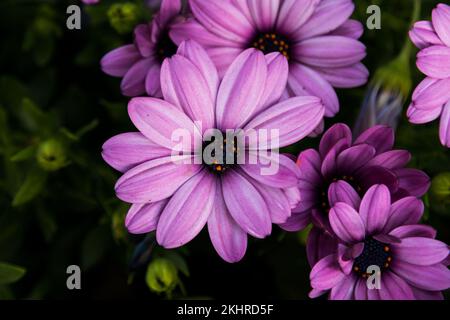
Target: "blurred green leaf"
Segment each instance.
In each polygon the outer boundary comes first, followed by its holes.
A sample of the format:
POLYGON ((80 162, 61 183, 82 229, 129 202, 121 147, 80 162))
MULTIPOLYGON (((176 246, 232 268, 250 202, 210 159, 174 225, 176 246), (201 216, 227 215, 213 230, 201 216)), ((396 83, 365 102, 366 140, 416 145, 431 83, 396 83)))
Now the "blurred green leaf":
POLYGON ((36 146, 29 146, 25 148, 13 155, 10 160, 13 162, 18 162, 22 161, 27 160, 34 156, 36 152, 36 146))
POLYGON ((8 284, 13 283, 17 281, 21 278, 22 278, 26 271, 24 268, 19 266, 3 262, 0 262, 0 285, 8 284))
POLYGON ((39 194, 42 190, 46 182, 47 176, 46 172, 38 168, 32 168, 26 176, 25 180, 22 185, 17 192, 13 200, 12 205, 15 206, 19 206, 31 200, 39 194))

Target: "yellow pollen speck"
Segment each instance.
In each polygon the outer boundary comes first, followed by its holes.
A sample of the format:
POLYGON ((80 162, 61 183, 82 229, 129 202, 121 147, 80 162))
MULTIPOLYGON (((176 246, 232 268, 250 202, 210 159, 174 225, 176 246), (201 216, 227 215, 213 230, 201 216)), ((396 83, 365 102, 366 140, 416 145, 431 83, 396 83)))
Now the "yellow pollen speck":
POLYGON ((385 252, 389 252, 390 248, 387 246, 385 246, 384 249, 385 252))

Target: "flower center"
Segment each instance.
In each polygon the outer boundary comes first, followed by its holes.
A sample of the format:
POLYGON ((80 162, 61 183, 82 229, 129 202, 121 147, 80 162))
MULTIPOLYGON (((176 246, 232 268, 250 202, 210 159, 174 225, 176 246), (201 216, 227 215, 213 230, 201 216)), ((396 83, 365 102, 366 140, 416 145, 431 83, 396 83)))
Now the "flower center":
POLYGON ((157 43, 156 52, 157 57, 161 63, 162 63, 165 58, 169 58, 176 54, 177 50, 177 46, 171 39, 167 30, 162 32, 159 39, 157 43))
POLYGON ((213 173, 218 174, 222 174, 232 167, 237 164, 238 155, 240 148, 238 147, 237 138, 236 136, 227 139, 224 133, 221 137, 216 137, 214 136, 207 140, 209 141, 204 141, 202 147, 202 154, 203 164, 213 173))
POLYGON ((290 48, 288 39, 284 36, 273 33, 260 33, 255 37, 251 43, 251 46, 255 48, 260 50, 266 54, 273 52, 279 52, 284 55, 288 60, 290 56, 290 48))
POLYGON ((355 260, 353 266, 353 271, 364 278, 371 275, 367 273, 368 266, 376 266, 380 268, 380 270, 387 269, 390 265, 392 261, 391 250, 388 244, 378 241, 371 237, 365 238, 363 252, 355 260))

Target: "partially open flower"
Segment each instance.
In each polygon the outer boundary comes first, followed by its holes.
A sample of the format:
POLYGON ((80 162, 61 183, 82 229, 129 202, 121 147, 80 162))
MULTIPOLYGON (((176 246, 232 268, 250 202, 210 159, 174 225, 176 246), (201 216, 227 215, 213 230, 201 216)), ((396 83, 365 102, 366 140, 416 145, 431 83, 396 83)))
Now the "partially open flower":
POLYGON ((315 263, 310 275, 312 290, 309 297, 316 297, 329 291, 329 299, 345 300, 349 299, 364 300, 384 300, 443 299, 441 291, 450 288, 450 271, 447 267, 446 260, 449 255, 449 247, 444 243, 435 239, 437 233, 432 227, 418 224, 423 212, 423 205, 414 197, 407 197, 392 203, 389 190, 385 185, 374 185, 366 193, 358 205, 350 201, 335 203, 329 213, 331 227, 339 243, 334 251, 315 263))
POLYGON ((134 43, 117 48, 106 54, 101 61, 102 71, 109 75, 122 78, 121 87, 122 93, 127 96, 132 96, 146 95, 158 97, 162 96, 160 81, 160 75, 161 65, 165 58, 170 57, 176 53, 177 48, 168 33, 179 14, 181 9, 181 4, 180 0, 163 0, 159 12, 149 24, 142 24, 137 26, 134 30, 134 43))

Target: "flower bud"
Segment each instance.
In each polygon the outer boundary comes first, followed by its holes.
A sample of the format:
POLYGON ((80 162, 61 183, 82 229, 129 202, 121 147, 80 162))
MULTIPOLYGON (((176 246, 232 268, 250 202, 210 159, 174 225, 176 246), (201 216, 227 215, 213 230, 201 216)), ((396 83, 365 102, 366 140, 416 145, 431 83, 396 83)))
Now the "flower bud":
POLYGON ((137 23, 139 19, 139 10, 137 5, 130 2, 124 3, 118 3, 114 4, 109 8, 107 13, 109 20, 110 24, 119 34, 123 34, 131 32, 137 23))
POLYGON ((54 139, 50 139, 41 143, 38 148, 36 158, 37 156, 37 161, 41 168, 47 171, 55 171, 67 165, 67 160, 64 146, 62 144, 59 140, 54 139))
POLYGON ((450 172, 444 172, 439 174, 432 179, 431 189, 430 190, 433 197, 444 202, 450 202, 450 172))
POLYGON ((177 268, 175 266, 170 260, 162 258, 157 258, 150 263, 147 270, 146 276, 146 280, 147 284, 151 290, 157 293, 170 293, 175 288, 179 281, 177 268))

